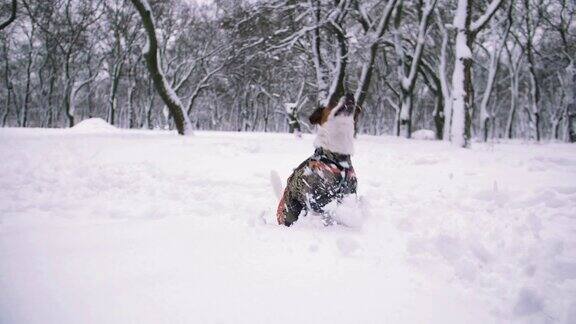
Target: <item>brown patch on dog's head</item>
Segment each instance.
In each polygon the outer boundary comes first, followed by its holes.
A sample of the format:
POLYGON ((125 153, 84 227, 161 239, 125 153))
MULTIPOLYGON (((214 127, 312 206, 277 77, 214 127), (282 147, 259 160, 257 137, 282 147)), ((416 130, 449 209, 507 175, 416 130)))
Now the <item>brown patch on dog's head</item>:
POLYGON ((328 117, 331 111, 331 107, 330 109, 328 105, 327 107, 320 107, 316 108, 309 118, 310 123, 313 125, 319 124, 320 125, 324 124, 328 119, 328 117))
POLYGON ((312 125, 323 125, 328 119, 334 108, 338 109, 333 116, 342 115, 349 115, 353 114, 355 123, 358 121, 359 115, 361 111, 361 107, 357 106, 355 102, 354 95, 348 92, 340 101, 332 102, 328 105, 324 107, 321 106, 315 109, 313 113, 310 115, 309 120, 312 125))

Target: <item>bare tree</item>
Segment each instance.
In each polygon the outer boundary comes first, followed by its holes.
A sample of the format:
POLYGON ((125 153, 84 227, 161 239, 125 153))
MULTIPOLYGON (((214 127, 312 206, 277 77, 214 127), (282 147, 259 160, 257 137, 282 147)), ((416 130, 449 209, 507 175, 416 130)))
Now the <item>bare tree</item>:
MULTIPOLYGON (((410 138, 412 130, 413 93, 416 82, 417 74, 419 70, 429 24, 430 18, 436 4, 436 0, 427 0, 419 15, 420 16, 415 44, 410 62, 408 62, 402 43, 402 36, 401 25, 403 14, 403 1, 400 0, 395 9, 395 22, 394 42, 397 58, 397 72, 401 90, 400 93, 400 107, 397 118, 396 135, 410 138)), ((420 1, 420 8, 422 4, 420 1)))
POLYGON ((447 76, 447 61, 449 37, 449 32, 445 25, 444 20, 440 11, 441 10, 436 10, 437 25, 441 33, 442 38, 441 41, 441 45, 439 57, 438 72, 438 78, 440 83, 444 106, 443 111, 444 117, 442 133, 442 140, 451 140, 450 134, 452 119, 452 98, 450 85, 447 76))
POLYGON ((360 78, 358 82, 358 86, 355 95, 356 103, 360 106, 362 106, 366 98, 373 74, 375 60, 380 46, 381 40, 388 27, 389 22, 392 12, 396 5, 397 0, 390 0, 381 11, 378 21, 371 20, 366 13, 362 11, 357 2, 355 1, 356 9, 359 13, 358 16, 365 33, 364 37, 368 39, 369 46, 368 44, 367 56, 362 66, 360 78))
POLYGON ((515 119, 519 98, 519 89, 521 65, 524 56, 524 52, 521 46, 518 46, 516 42, 513 42, 512 45, 505 44, 507 63, 510 81, 510 107, 508 112, 506 125, 505 128, 505 137, 510 139, 513 138, 514 132, 514 127, 515 119))
POLYGON ((488 75, 486 85, 480 106, 480 123, 482 134, 482 139, 485 143, 488 140, 490 124, 493 117, 492 113, 488 109, 488 104, 491 98, 494 84, 499 67, 500 57, 509 34, 512 23, 512 10, 513 6, 510 2, 507 12, 507 15, 505 20, 504 33, 497 42, 496 40, 500 34, 500 26, 501 22, 492 22, 491 33, 493 44, 489 57, 488 75))
POLYGON ((526 41, 524 47, 526 53, 530 78, 530 105, 525 107, 529 118, 530 126, 534 135, 534 137, 538 142, 541 138, 540 124, 541 122, 540 106, 541 94, 539 81, 536 73, 536 64, 534 54, 534 38, 537 27, 531 12, 530 0, 524 0, 523 3, 526 11, 524 16, 526 41))
POLYGON ((470 145, 473 102, 472 63, 472 46, 479 31, 483 29, 499 7, 503 0, 493 0, 488 6, 485 12, 472 23, 472 2, 469 0, 458 0, 456 11, 453 24, 457 31, 455 45, 455 59, 454 70, 452 78, 452 108, 451 139, 453 144, 460 147, 467 147, 470 145))
POLYGON ((169 111, 173 117, 177 130, 180 135, 188 135, 192 134, 192 127, 189 119, 180 100, 166 79, 161 69, 158 58, 158 42, 151 8, 146 0, 131 0, 141 17, 143 25, 146 31, 148 38, 147 47, 144 54, 148 69, 154 83, 156 90, 164 102, 169 111))

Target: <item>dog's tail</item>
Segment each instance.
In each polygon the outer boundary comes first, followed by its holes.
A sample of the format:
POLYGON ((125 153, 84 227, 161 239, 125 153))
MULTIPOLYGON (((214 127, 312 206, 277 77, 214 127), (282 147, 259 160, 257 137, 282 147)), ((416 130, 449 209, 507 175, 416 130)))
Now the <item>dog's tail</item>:
POLYGON ((276 170, 271 170, 270 175, 270 180, 275 194, 278 199, 282 198, 283 192, 283 188, 281 179, 279 175, 276 170))

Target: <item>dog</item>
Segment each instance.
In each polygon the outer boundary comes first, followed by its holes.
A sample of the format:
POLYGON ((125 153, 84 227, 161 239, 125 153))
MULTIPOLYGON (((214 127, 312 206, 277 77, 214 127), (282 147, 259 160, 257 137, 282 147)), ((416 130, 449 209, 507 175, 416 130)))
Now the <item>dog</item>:
POLYGON ((277 209, 277 220, 280 225, 291 226, 300 216, 312 211, 323 216, 324 224, 328 225, 333 223, 329 214, 325 212, 324 207, 335 200, 340 203, 346 195, 356 194, 357 186, 357 178, 351 162, 351 156, 354 152, 353 144, 355 135, 355 126, 361 109, 357 106, 353 95, 348 93, 337 102, 329 104, 325 107, 318 107, 309 118, 310 123, 318 127, 317 136, 314 143, 315 149, 314 154, 299 165, 289 177, 277 209))

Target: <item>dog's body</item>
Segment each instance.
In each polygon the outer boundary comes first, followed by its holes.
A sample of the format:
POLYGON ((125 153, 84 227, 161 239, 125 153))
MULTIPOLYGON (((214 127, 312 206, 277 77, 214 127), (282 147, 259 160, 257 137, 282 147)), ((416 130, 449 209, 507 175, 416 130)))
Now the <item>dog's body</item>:
POLYGON ((346 195, 356 194, 357 180, 350 158, 353 153, 353 146, 355 123, 359 110, 356 106, 352 95, 347 95, 336 105, 331 105, 317 109, 310 118, 311 124, 318 124, 318 133, 315 143, 316 149, 313 155, 300 164, 288 179, 287 184, 278 206, 277 213, 278 223, 288 226, 292 225, 301 214, 310 211, 324 215, 324 206, 335 200, 340 203, 346 195))

